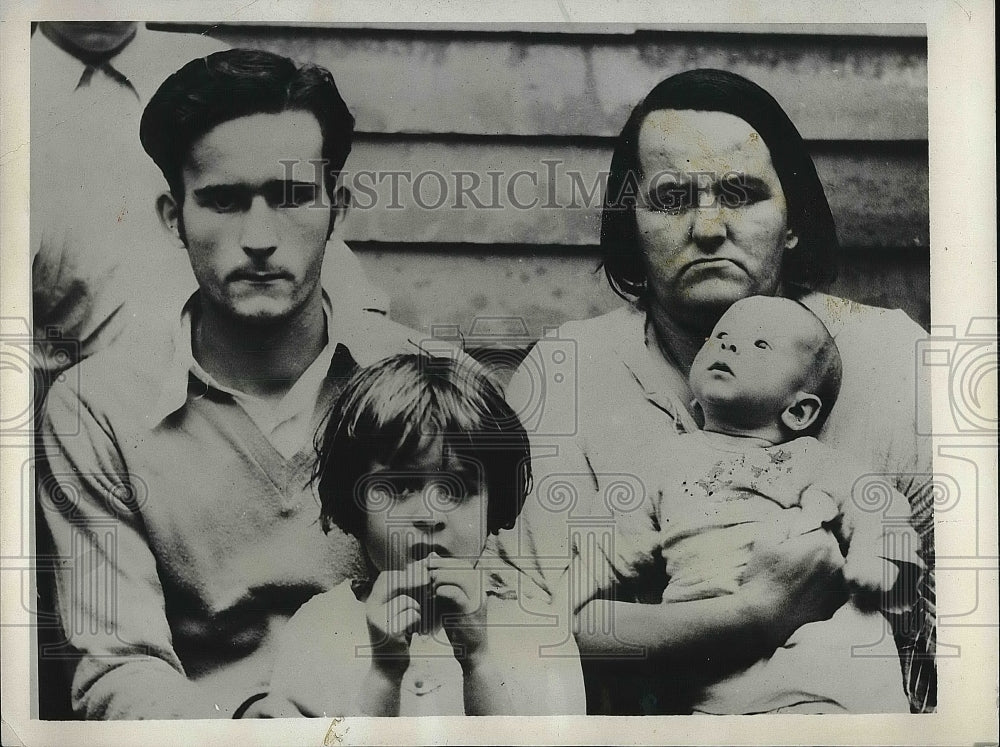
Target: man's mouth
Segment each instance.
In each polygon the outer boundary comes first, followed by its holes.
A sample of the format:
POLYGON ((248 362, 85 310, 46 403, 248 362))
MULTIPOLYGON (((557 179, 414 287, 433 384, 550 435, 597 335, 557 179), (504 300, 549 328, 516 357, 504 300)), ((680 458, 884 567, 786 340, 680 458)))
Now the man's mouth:
POLYGON ((292 278, 288 273, 279 271, 262 272, 252 271, 237 271, 231 275, 231 279, 235 281, 244 281, 256 283, 265 283, 280 280, 288 280, 292 278))

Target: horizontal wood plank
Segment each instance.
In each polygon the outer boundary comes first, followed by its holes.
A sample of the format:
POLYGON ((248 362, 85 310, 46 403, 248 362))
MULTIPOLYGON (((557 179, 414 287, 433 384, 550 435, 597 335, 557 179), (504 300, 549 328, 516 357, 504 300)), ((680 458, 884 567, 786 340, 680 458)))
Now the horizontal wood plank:
MULTIPOLYGON (((609 148, 550 143, 545 146, 486 141, 448 143, 409 141, 365 141, 357 143, 347 165, 345 179, 354 193, 355 207, 344 223, 344 239, 360 241, 447 243, 451 242, 595 245, 599 242, 602 173, 606 174, 611 155, 609 148)), ((925 145, 818 143, 813 146, 815 164, 827 191, 842 244, 869 247, 928 246, 928 173, 925 145)))
MULTIPOLYGON (((608 287, 603 271, 598 269, 599 257, 587 247, 576 247, 572 253, 533 250, 529 247, 489 249, 476 245, 453 246, 450 251, 416 250, 407 245, 355 244, 355 250, 371 280, 382 287, 391 299, 391 317, 426 334, 460 330, 471 347, 524 347, 549 329, 570 320, 588 318, 610 311, 622 302, 608 287)), ((929 324, 929 253, 906 248, 874 254, 863 247, 843 250, 840 276, 830 292, 869 304, 902 309, 926 328, 929 324)))
POLYGON ((646 31, 634 34, 576 35, 326 27, 246 27, 212 26, 209 33, 232 45, 259 47, 324 65, 333 72, 361 131, 381 133, 419 132, 436 133, 611 136, 618 133, 630 110, 656 83, 676 72, 696 67, 722 67, 744 75, 771 91, 807 139, 927 139, 927 84, 926 39, 909 37, 808 36, 773 33, 743 34, 696 31, 646 31))
POLYGON ((330 29, 358 29, 384 31, 460 34, 476 33, 504 36, 523 33, 559 35, 568 39, 595 36, 609 37, 648 32, 671 32, 757 35, 766 34, 815 36, 878 37, 897 37, 926 38, 926 25, 917 23, 667 23, 656 24, 646 23, 538 22, 496 23, 450 20, 428 22, 331 22, 327 23, 305 22, 228 22, 224 23, 152 22, 146 25, 162 30, 200 33, 226 31, 238 31, 244 33, 253 29, 268 29, 277 25, 286 28, 310 30, 317 28, 330 29))

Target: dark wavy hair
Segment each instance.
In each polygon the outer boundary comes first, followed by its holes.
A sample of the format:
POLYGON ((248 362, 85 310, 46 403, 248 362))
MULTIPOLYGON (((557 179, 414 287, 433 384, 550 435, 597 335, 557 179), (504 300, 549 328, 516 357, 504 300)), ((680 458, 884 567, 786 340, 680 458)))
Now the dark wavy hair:
POLYGON ((189 62, 163 82, 144 110, 140 125, 140 139, 145 150, 162 172, 177 203, 182 206, 184 195, 182 170, 194 143, 215 127, 230 120, 261 113, 276 114, 291 110, 308 111, 317 118, 322 132, 322 156, 325 162, 326 188, 332 200, 338 176, 350 152, 354 129, 354 119, 338 90, 332 75, 326 68, 311 64, 298 64, 289 58, 264 51, 238 48, 219 52, 189 62))
POLYGON ((783 282, 810 289, 822 288, 836 278, 836 258, 839 248, 834 222, 826 196, 802 137, 777 101, 760 86, 734 73, 712 69, 695 69, 672 76, 659 83, 633 110, 615 144, 603 207, 600 242, 603 266, 612 289, 625 299, 642 298, 646 291, 645 269, 637 235, 635 207, 642 170, 638 152, 638 135, 644 120, 651 112, 670 109, 725 112, 743 119, 759 133, 768 148, 788 205, 788 225, 799 238, 795 251, 785 252, 781 274, 783 282))
POLYGON ((363 541, 366 509, 365 488, 370 482, 369 472, 372 462, 403 469, 439 439, 443 439, 443 472, 448 464, 460 463, 467 477, 485 481, 488 494, 486 522, 489 533, 512 528, 531 486, 529 442, 525 429, 486 370, 470 358, 451 358, 408 352, 390 357, 355 373, 336 402, 317 441, 318 458, 314 474, 321 503, 321 523, 325 532, 335 526, 363 541))

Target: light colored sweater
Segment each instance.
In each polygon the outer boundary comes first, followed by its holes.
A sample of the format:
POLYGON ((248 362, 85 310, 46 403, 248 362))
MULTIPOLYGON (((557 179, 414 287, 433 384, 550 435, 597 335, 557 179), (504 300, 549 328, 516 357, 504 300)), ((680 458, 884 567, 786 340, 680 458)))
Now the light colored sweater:
MULTIPOLYGON (((357 569, 358 551, 354 540, 336 531, 324 536, 318 521, 318 502, 309 483, 315 452, 310 442, 289 460, 281 456, 232 397, 188 375, 186 402, 165 417, 153 414, 170 381, 174 344, 168 336, 148 340, 144 348, 110 348, 76 366, 50 393, 43 434, 52 474, 42 478, 39 502, 59 556, 57 588, 60 615, 70 644, 82 653, 73 678, 73 707, 87 718, 186 718, 228 717, 247 696, 266 689, 276 633, 305 600, 336 585, 357 569)), ((313 432, 356 367, 410 348, 415 334, 377 314, 359 312, 356 319, 336 321, 350 332, 338 347, 316 402, 313 432)))

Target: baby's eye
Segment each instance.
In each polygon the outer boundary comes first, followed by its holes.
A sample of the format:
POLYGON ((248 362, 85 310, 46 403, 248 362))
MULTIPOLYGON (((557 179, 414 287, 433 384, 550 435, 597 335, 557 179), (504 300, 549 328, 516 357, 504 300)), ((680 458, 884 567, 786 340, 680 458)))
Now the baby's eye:
POLYGON ((725 339, 728 337, 728 333, 724 332, 720 332, 716 334, 716 339, 725 339))
POLYGON ((755 346, 760 349, 767 350, 771 349, 771 347, 767 341, 763 340, 758 340, 755 342, 755 346))

